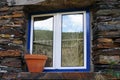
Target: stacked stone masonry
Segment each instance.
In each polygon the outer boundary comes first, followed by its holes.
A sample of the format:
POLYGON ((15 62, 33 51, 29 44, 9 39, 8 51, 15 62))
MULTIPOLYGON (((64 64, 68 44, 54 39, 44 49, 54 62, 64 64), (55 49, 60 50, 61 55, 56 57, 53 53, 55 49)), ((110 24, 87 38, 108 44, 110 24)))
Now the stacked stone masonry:
MULTIPOLYGON (((95 71, 98 71, 106 69, 111 68, 110 63, 114 64, 113 68, 116 70, 120 70, 120 9, 119 11, 120 5, 120 0, 96 0, 96 5, 95 3, 93 8, 92 6, 93 14, 93 27, 92 25, 93 33, 93 45, 92 49, 93 51, 92 55, 93 59, 93 63, 95 67, 95 71)), ((3 71, 12 72, 21 72, 22 70, 23 64, 22 60, 23 61, 22 55, 24 51, 25 47, 24 48, 25 42, 25 34, 26 28, 25 30, 26 26, 27 28, 26 23, 24 11, 24 7, 22 6, 13 6, 9 7, 5 5, 6 6, 1 6, 0 4, 0 66, 3 71)), ((3 1, 5 0, 1 0, 3 1)))
POLYGON ((117 71, 120 71, 120 8, 119 10, 120 6, 120 0, 97 0, 96 3, 96 7, 97 7, 95 12, 93 14, 93 28, 92 26, 93 30, 93 55, 92 53, 93 58, 93 62, 95 71, 105 71, 107 69, 113 69, 117 71), (112 68, 111 66, 112 64, 112 68))
POLYGON ((22 6, 13 6, 9 7, 6 5, 0 7, 0 70, 1 68, 0 72, 22 72, 22 57, 23 57, 22 55, 24 50, 25 34, 25 15, 23 9, 25 8, 22 6))

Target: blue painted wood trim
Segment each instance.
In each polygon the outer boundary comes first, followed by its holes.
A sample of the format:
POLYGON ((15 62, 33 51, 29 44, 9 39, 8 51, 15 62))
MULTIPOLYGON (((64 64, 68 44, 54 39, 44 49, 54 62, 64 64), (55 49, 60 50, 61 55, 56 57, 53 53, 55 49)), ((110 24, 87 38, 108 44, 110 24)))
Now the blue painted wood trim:
POLYGON ((87 33, 87 37, 86 35, 87 39, 87 67, 86 71, 90 71, 90 67, 91 59, 90 53, 91 55, 91 35, 90 22, 90 11, 88 10, 86 10, 86 21, 87 33))
POLYGON ((41 11, 30 13, 30 15, 34 15, 45 14, 54 13, 65 12, 69 12, 82 11, 90 10, 87 8, 72 8, 68 9, 63 9, 55 10, 47 11, 43 11, 39 12, 41 11))
POLYGON ((31 15, 29 15, 28 22, 27 35, 27 48, 26 52, 29 53, 30 53, 30 44, 31 32, 31 15))

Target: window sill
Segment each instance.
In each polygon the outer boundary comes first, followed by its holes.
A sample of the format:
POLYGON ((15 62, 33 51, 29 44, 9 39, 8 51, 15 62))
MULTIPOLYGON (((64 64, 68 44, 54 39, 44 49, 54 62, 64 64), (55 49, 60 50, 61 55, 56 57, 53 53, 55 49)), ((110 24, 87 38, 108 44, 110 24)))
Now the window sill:
MULTIPOLYGON (((3 79, 7 80, 10 79, 21 79, 19 80, 24 79, 28 79, 26 80, 31 79, 73 79, 88 80, 95 80, 95 77, 97 73, 92 72, 84 73, 75 72, 67 73, 62 72, 64 73, 60 73, 54 72, 55 73, 51 72, 47 73, 46 72, 40 73, 32 73, 26 72, 14 73, 10 72, 12 73, 0 73, 0 78, 3 79)), ((111 79, 112 77, 108 75, 106 75, 102 73, 102 76, 106 77, 111 79)))

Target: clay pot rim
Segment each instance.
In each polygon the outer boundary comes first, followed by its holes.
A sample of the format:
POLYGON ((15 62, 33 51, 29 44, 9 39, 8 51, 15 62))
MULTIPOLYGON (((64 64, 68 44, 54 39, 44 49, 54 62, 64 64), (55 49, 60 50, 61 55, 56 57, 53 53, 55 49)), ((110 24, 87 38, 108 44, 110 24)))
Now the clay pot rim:
POLYGON ((25 54, 24 57, 26 59, 47 59, 48 57, 46 55, 36 54, 25 54))

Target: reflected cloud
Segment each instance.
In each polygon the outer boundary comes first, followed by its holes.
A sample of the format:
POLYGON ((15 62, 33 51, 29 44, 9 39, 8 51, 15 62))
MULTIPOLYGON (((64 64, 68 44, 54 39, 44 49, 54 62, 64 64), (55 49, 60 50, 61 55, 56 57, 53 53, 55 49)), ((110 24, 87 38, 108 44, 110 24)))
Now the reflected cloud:
POLYGON ((50 18, 45 20, 39 21, 35 21, 34 24, 34 29, 37 30, 48 30, 52 31, 53 29, 53 18, 50 18))

